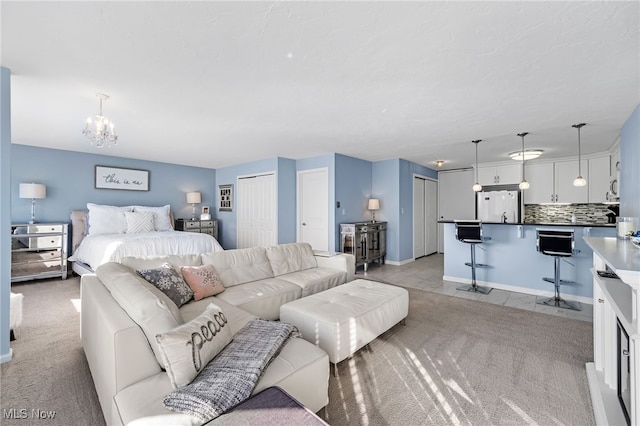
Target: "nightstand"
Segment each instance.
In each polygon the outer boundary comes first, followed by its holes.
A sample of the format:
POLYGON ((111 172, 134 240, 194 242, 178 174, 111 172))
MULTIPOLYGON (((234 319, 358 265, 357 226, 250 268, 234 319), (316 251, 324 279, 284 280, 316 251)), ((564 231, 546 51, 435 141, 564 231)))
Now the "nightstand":
POLYGON ((12 224, 11 229, 11 282, 15 282, 36 279, 59 277, 67 279, 68 231, 68 223, 37 223, 35 224, 12 224))
POLYGON ((218 241, 218 220, 206 220, 176 219, 174 225, 174 229, 178 231, 191 232, 203 233, 208 234, 212 236, 218 241))

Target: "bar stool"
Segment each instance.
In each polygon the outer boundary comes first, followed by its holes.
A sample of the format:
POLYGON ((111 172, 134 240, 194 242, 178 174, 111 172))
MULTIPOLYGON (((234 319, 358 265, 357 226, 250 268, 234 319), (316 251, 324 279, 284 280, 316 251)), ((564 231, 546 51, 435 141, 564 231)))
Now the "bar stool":
POLYGON ((471 285, 465 285, 457 288, 457 290, 474 292, 478 293, 487 294, 493 289, 489 287, 478 286, 476 282, 476 268, 488 268, 490 265, 476 263, 475 249, 477 244, 479 244, 491 239, 487 237, 483 237, 482 229, 482 225, 480 221, 459 221, 454 221, 456 228, 455 235, 457 240, 470 245, 471 257, 471 262, 467 262, 464 264, 471 267, 472 279, 471 285))
POLYGON ((537 251, 545 255, 554 257, 554 278, 543 278, 544 281, 554 284, 555 290, 555 295, 551 298, 539 298, 536 303, 540 304, 574 310, 581 310, 581 306, 579 302, 568 302, 560 297, 560 285, 576 285, 577 282, 561 279, 560 264, 561 258, 572 257, 575 249, 574 234, 574 230, 551 230, 537 229, 537 251))

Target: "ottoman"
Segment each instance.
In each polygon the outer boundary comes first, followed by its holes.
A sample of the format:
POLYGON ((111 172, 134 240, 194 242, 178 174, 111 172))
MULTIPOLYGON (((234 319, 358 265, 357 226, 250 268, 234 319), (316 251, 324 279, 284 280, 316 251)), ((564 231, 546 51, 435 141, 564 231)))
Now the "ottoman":
POLYGON ((15 335, 14 331, 17 327, 21 325, 23 317, 22 308, 22 304, 24 296, 20 293, 12 293, 11 291, 10 296, 10 340, 15 340, 15 335))
POLYGON ((327 353, 330 361, 334 366, 334 375, 337 375, 337 363, 351 356, 358 350, 408 316, 408 291, 404 288, 367 280, 359 279, 285 304, 280 307, 280 321, 296 325, 304 339, 317 345, 327 353))

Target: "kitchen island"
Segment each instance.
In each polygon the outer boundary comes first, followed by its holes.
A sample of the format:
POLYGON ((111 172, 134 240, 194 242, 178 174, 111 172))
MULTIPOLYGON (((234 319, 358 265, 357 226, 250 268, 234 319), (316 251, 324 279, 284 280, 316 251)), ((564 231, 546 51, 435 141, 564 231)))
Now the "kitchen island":
MULTIPOLYGON (((554 258, 542 254, 536 251, 536 229, 573 230, 577 253, 572 257, 562 260, 561 279, 575 281, 577 285, 562 285, 560 290, 562 298, 589 304, 593 303, 592 275, 590 269, 593 263, 593 250, 584 242, 583 237, 615 237, 616 229, 614 224, 556 223, 483 223, 483 235, 492 239, 476 246, 476 261, 490 267, 477 269, 477 285, 540 296, 551 297, 555 294, 553 284, 543 281, 542 277, 553 277, 554 269, 554 258)), ((441 221, 444 225, 444 280, 468 284, 471 282, 471 269, 464 264, 470 260, 470 246, 455 239, 455 225, 453 221, 441 221)))

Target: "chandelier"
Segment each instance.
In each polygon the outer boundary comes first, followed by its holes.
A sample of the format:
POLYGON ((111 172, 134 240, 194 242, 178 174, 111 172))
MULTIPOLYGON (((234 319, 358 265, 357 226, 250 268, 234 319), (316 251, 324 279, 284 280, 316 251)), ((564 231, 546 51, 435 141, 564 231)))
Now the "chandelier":
POLYGON ((116 145, 118 137, 115 132, 113 122, 110 122, 107 117, 103 115, 103 110, 102 106, 103 102, 109 99, 109 96, 98 93, 96 95, 99 100, 99 112, 94 121, 91 117, 87 118, 86 125, 83 131, 83 135, 99 148, 106 146, 110 148, 111 144, 116 145))

